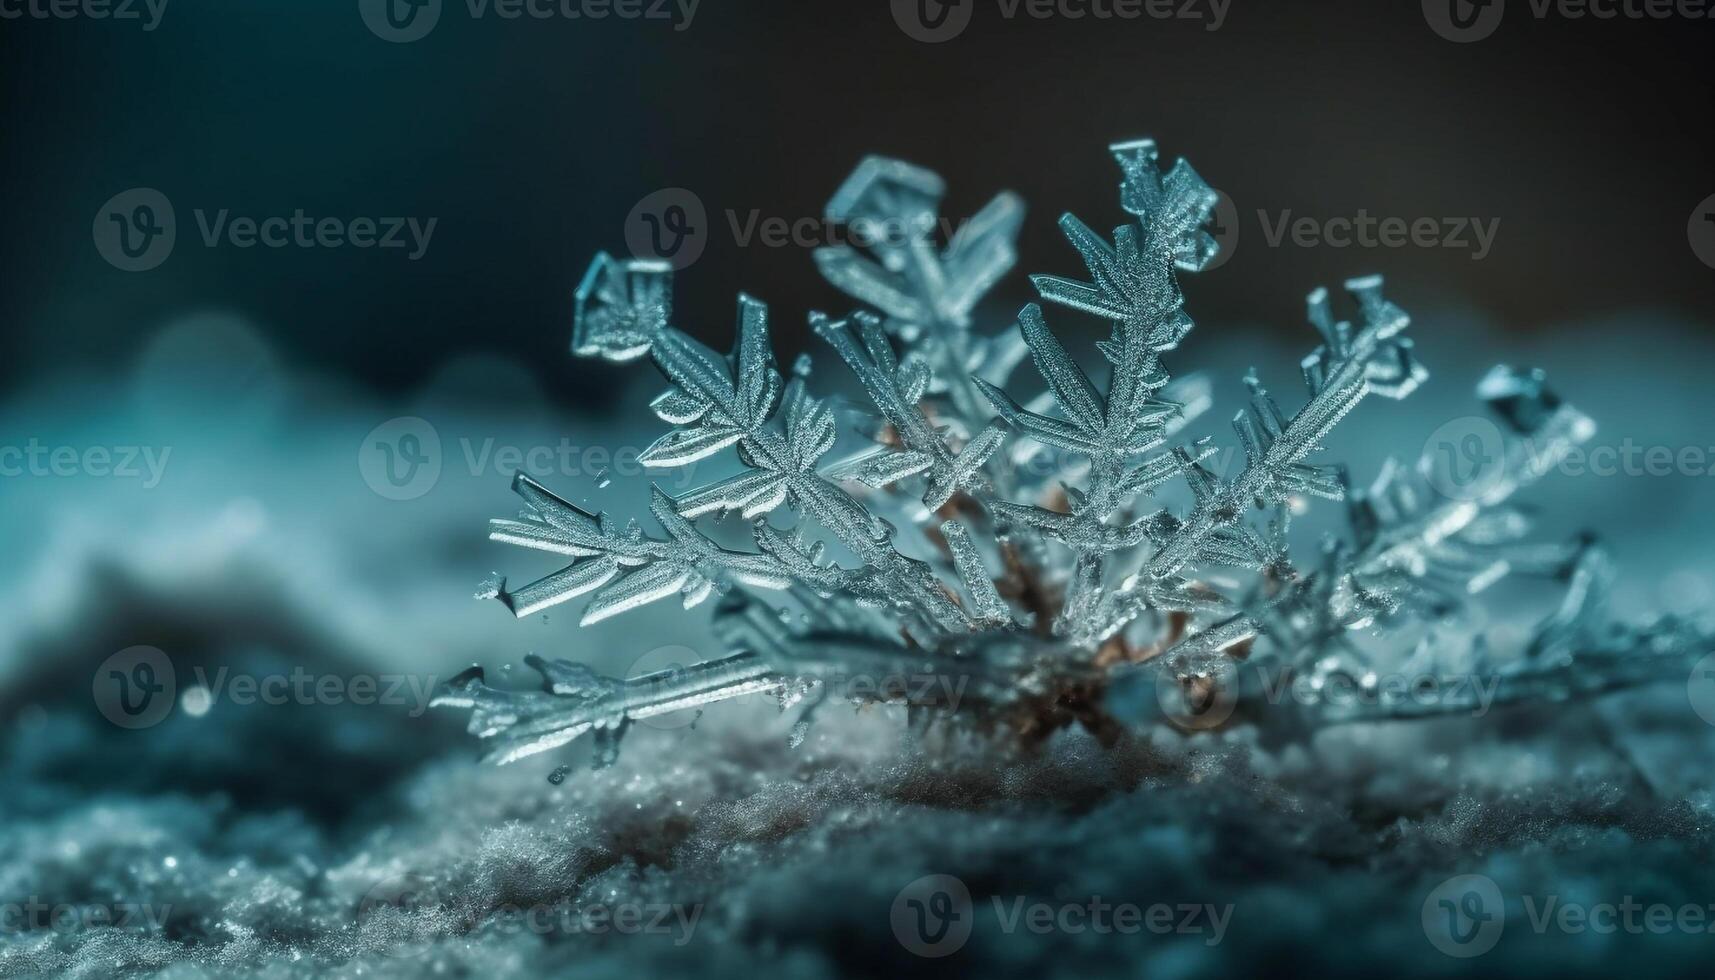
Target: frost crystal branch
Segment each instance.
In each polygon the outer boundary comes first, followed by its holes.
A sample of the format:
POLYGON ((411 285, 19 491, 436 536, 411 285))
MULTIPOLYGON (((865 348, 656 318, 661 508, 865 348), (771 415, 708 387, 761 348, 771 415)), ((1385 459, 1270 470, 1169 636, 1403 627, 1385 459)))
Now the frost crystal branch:
POLYGON ((938 175, 896 160, 866 159, 829 201, 827 218, 845 224, 881 223, 906 233, 816 252, 824 277, 870 310, 809 319, 871 403, 852 412, 810 395, 807 354, 783 377, 773 355, 764 303, 740 295, 734 346, 723 356, 674 326, 668 266, 598 255, 576 293, 574 354, 620 362, 649 357, 668 385, 650 406, 670 428, 639 457, 651 469, 683 468, 732 450, 740 471, 675 498, 654 488, 648 509, 657 531, 578 507, 520 473, 513 482, 525 513, 490 523, 491 539, 564 556, 571 563, 534 583, 490 590, 520 618, 586 595, 584 625, 675 596, 689 609, 719 594, 713 628, 726 653, 691 666, 617 680, 565 660, 528 659, 544 686, 528 693, 491 688, 474 667, 442 688, 435 703, 471 709, 471 729, 506 763, 594 733, 598 764, 610 760, 631 721, 755 693, 806 706, 791 738, 801 740, 811 710, 828 699, 905 703, 914 724, 962 725, 1032 741, 1074 724, 1111 743, 1135 729, 1109 711, 1103 696, 1122 677, 1153 671, 1164 718, 1189 729, 1248 721, 1283 735, 1329 724, 1463 710, 1457 696, 1428 703, 1377 686, 1382 669, 1492 675, 1500 700, 1562 699, 1677 675, 1710 638, 1678 621, 1631 628, 1607 623, 1602 604, 1611 570, 1595 542, 1528 543, 1528 519, 1512 500, 1594 431, 1594 423, 1549 391, 1540 372, 1495 369, 1478 391, 1512 429, 1498 478, 1467 500, 1434 490, 1429 460, 1387 465, 1366 491, 1317 455, 1325 437, 1369 395, 1405 399, 1428 377, 1405 334, 1410 317, 1385 299, 1377 277, 1348 282, 1355 319, 1341 320, 1326 289, 1310 294, 1308 318, 1321 342, 1301 363, 1307 394, 1288 414, 1251 373, 1248 405, 1232 420, 1244 467, 1229 479, 1208 468, 1216 447, 1175 438, 1211 399, 1201 379, 1172 379, 1164 361, 1192 327, 1177 276, 1205 269, 1219 249, 1206 227, 1217 196, 1184 160, 1163 170, 1150 140, 1112 146, 1121 171, 1120 207, 1132 217, 1105 238, 1070 214, 1059 221, 1088 278, 1031 277, 1040 301, 1105 320, 1091 372, 1031 302, 1010 329, 984 334, 974 327, 980 301, 1013 264, 1023 204, 1003 193, 943 244, 934 233, 944 186, 938 175), (1481 642, 1440 640, 1474 595, 1509 574, 1565 580, 1565 599, 1525 646, 1502 661, 1481 642), (1348 535, 1323 541, 1307 568, 1290 555, 1290 517, 1312 498, 1347 502, 1348 535), (718 544, 707 522, 734 514, 749 522, 749 548, 718 544), (1259 696, 1271 666, 1275 683, 1304 683, 1313 696, 1288 703, 1259 696), (1010 374, 1028 357, 1046 390, 1019 401, 1010 374), (847 683, 853 678, 944 678, 911 690, 847 683), (836 455, 841 417, 863 445, 836 455), (1189 491, 1188 507, 1162 503, 1175 480, 1189 491), (956 689, 959 704, 938 703, 928 692, 956 689))

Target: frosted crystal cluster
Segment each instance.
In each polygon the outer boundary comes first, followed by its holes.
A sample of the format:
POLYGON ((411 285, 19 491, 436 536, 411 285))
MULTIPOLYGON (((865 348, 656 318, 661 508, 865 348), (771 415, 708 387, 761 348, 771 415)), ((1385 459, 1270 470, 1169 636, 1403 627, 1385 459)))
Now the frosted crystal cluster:
POLYGON ((1250 723, 1285 735, 1339 722, 1457 712, 1472 705, 1454 684, 1434 699, 1380 684, 1379 675, 1487 677, 1497 700, 1560 699, 1666 677, 1679 677, 1708 640, 1683 623, 1615 626, 1602 613, 1610 569, 1594 541, 1542 545, 1526 540, 1530 521, 1512 499, 1594 432, 1593 422, 1550 392, 1540 372, 1495 368, 1478 392, 1510 430, 1500 476, 1469 496, 1436 492, 1427 460, 1388 464, 1365 490, 1319 456, 1322 440, 1367 397, 1406 398, 1428 377, 1405 334, 1411 319, 1385 298, 1379 277, 1347 282, 1348 303, 1318 288, 1307 303, 1319 344, 1301 361, 1306 395, 1289 414, 1251 372, 1248 405, 1232 420, 1244 465, 1228 477, 1208 466, 1218 447, 1179 434, 1211 401, 1206 382, 1171 376, 1164 360, 1192 328, 1177 277, 1206 268, 1219 249, 1206 227, 1218 197, 1183 159, 1163 170, 1151 140, 1113 145, 1126 221, 1107 239, 1070 214, 1059 225, 1082 259, 1087 278, 1031 277, 1042 302, 1106 321, 1091 373, 1032 302, 1009 329, 984 333, 973 321, 978 302, 1013 265, 1023 205, 1002 193, 944 244, 931 234, 945 186, 937 175, 894 159, 866 159, 827 204, 828 219, 923 231, 861 247, 825 246, 815 256, 824 277, 867 308, 839 318, 813 313, 810 326, 859 382, 869 404, 859 408, 812 395, 807 354, 784 373, 773 356, 766 304, 741 294, 735 343, 723 356, 674 326, 668 266, 598 255, 578 290, 573 353, 622 363, 647 356, 669 384, 650 406, 671 428, 640 457, 651 468, 685 467, 732 449, 742 469, 675 498, 655 488, 648 507, 655 528, 578 507, 521 473, 513 483, 525 513, 491 523, 492 539, 568 557, 567 567, 528 585, 491 590, 520 617, 587 595, 585 625, 667 598, 691 607, 717 596, 713 627, 728 654, 682 668, 617 680, 567 660, 531 658, 544 690, 518 693, 489 687, 475 668, 445 686, 436 703, 472 710, 471 727, 504 763, 593 734, 599 762, 610 760, 630 722, 743 695, 771 692, 804 712, 793 739, 826 699, 904 701, 915 726, 947 724, 1032 742, 1079 725, 1110 746, 1131 730, 1105 703, 1116 679, 1154 671, 1164 716, 1187 729, 1250 723), (1449 624, 1478 591, 1511 574, 1564 581, 1566 599, 1523 649, 1502 657, 1449 624), (1350 529, 1303 556, 1290 554, 1289 523, 1314 498, 1346 502, 1350 529), (958 678, 958 710, 908 690, 846 687, 850 676, 958 678), (735 514, 749 524, 743 548, 716 522, 735 514), (1174 480, 1190 490, 1185 507, 1161 502, 1174 480), (1297 699, 1264 698, 1267 684, 1293 683, 1297 699), (1027 357, 1045 391, 1012 377, 1027 357))

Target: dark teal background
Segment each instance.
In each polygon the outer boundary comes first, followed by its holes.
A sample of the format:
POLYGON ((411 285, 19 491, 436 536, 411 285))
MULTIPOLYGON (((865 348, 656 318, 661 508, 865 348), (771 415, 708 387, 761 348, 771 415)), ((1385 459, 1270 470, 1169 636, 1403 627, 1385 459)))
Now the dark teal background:
MULTIPOLYGON (((982 333, 1004 331, 1031 294, 1025 272, 1084 275, 1053 223, 1068 210, 1104 232, 1122 221, 1109 142, 1150 135, 1237 202, 1243 231, 1229 262, 1183 283, 1196 331, 1165 361, 1176 377, 1205 371, 1216 406, 1190 429, 1239 461, 1229 424, 1251 367, 1289 411, 1303 403, 1297 367, 1318 339, 1303 322, 1304 293, 1364 273, 1385 273, 1432 380, 1404 403, 1368 399, 1314 459, 1349 464, 1358 486, 1483 412, 1472 389, 1496 362, 1545 368, 1555 391, 1599 422, 1595 445, 1715 452, 1709 429, 1715 274, 1689 247, 1687 220, 1715 191, 1715 22, 1534 19, 1518 0, 1493 38, 1462 46, 1435 35, 1416 0, 1235 0, 1220 32, 1191 21, 1002 20, 986 0, 963 36, 934 46, 907 37, 883 0, 702 0, 688 31, 659 21, 474 20, 456 0, 422 41, 388 44, 363 25, 356 0, 170 0, 161 24, 0 18, 0 451, 150 449, 164 465, 158 481, 83 471, 0 473, 0 901, 168 897, 179 910, 163 937, 173 977, 238 975, 252 930, 307 958, 297 970, 488 977, 555 963, 569 976, 785 976, 841 968, 858 975, 1085 975, 1105 957, 1128 975, 1354 974, 1459 972, 1424 942, 1418 906, 1448 874, 1485 870, 1517 893, 1708 903, 1713 730, 1692 717, 1679 682, 1631 699, 1361 736, 1287 768, 1286 791, 1234 768, 1110 798, 1106 764, 1074 742, 1040 773, 996 767, 996 816, 976 822, 938 802, 988 783, 894 771, 874 717, 824 710, 803 754, 786 748, 795 717, 756 697, 672 731, 634 731, 617 769, 593 774, 584 742, 501 769, 480 766, 464 712, 409 703, 176 704, 158 727, 125 730, 100 711, 109 657, 141 645, 171 658, 183 694, 200 671, 410 677, 427 690, 478 662, 499 686, 528 686, 527 654, 562 657, 621 678, 729 653, 701 608, 664 603, 583 629, 579 603, 515 620, 483 581, 529 582, 564 563, 486 540, 486 520, 516 514, 510 458, 567 443, 603 455, 531 471, 568 501, 648 525, 648 484, 678 494, 733 472, 731 459, 673 471, 607 473, 667 430, 645 407, 661 385, 653 369, 572 360, 572 291, 597 250, 624 251, 626 216, 648 194, 683 186, 707 207, 706 250, 676 281, 677 324, 725 349, 739 290, 771 302, 778 360, 811 350, 817 396, 853 392, 850 374, 803 328, 809 310, 849 308, 801 247, 739 247, 725 214, 810 219, 866 153, 896 155, 944 174, 955 221, 1009 187, 1028 202, 1018 266, 979 310, 982 333), (690 947, 446 942, 450 968, 350 956, 360 898, 384 869, 413 868, 493 909, 511 888, 704 887, 655 875, 684 840, 740 870, 709 886, 740 926, 690 947), (912 958, 888 931, 888 907, 905 883, 929 871, 958 873, 982 896, 1252 897, 1230 947, 1084 945, 1080 960, 1022 934, 944 962, 912 958), (202 247, 193 212, 435 219, 429 250, 202 247), (1494 250, 1479 262, 1458 248, 1267 248, 1254 213, 1497 220, 1494 250), (157 188, 176 206, 178 246, 159 268, 125 273, 97 253, 91 222, 116 193, 157 188), (398 423, 421 424, 441 456, 417 492, 392 496, 374 461, 402 444, 398 423), (606 834, 646 866, 552 877, 606 834), (1342 786, 1378 790, 1347 821, 1342 786)), ((1597 531, 1620 568, 1614 607, 1625 621, 1715 609, 1709 471, 1555 477, 1529 496, 1543 542, 1597 531)), ((1708 962, 1708 935, 1651 945, 1531 934, 1515 904, 1506 947, 1479 967, 1556 975, 1708 962)), ((1517 644, 1541 609, 1506 597, 1457 627, 1517 644)), ((45 975, 111 977, 114 948, 73 935, 45 975)), ((1076 356, 1093 361, 1097 322, 1056 310, 1048 322, 1076 356)), ((1341 505, 1321 504, 1294 525, 1308 546, 1343 521, 1341 505)), ((1022 401, 1043 390, 1028 367, 1007 386, 1022 401)), ((0 934, 0 975, 20 959, 0 934)))
MULTIPOLYGON (((885 2, 703 0, 688 31, 659 21, 471 20, 462 0, 448 0, 438 27, 418 43, 387 44, 365 29, 353 0, 171 0, 158 29, 101 21, 0 20, 0 59, 5 75, 0 180, 5 188, 0 380, 15 384, 54 365, 124 365, 162 322, 204 308, 238 313, 296 361, 394 391, 417 385, 449 356, 488 349, 527 360, 556 398, 600 398, 602 371, 565 385, 570 289, 593 251, 623 248, 622 221, 636 200, 661 187, 690 187, 710 209, 810 217, 863 153, 885 152, 927 165, 950 179, 949 212, 965 215, 1002 187, 1020 191, 1031 206, 1019 269, 1067 271, 1072 259, 1051 224, 1063 209, 1111 224, 1113 173, 1101 150, 1110 140, 1151 134, 1246 208, 1303 214, 1482 215, 1502 220, 1495 252, 1481 263, 1447 250, 1253 249, 1186 288, 1199 321, 1259 320, 1297 331, 1300 297, 1311 284, 1382 271, 1406 306, 1449 299, 1488 310, 1505 328, 1529 332, 1568 318, 1623 310, 1706 311, 1715 299, 1715 275, 1686 248, 1686 217, 1715 187, 1715 78, 1708 69, 1715 21, 1536 21, 1519 0, 1495 37, 1460 46, 1433 35, 1414 1, 1234 2, 1223 30, 1208 34, 1199 22, 1000 19, 987 0, 964 36, 938 46, 914 42, 896 27, 885 2), (439 227, 423 261, 381 251, 194 248, 193 206, 260 214, 437 216, 439 227), (90 219, 107 198, 134 185, 160 188, 178 205, 181 243, 167 265, 135 275, 108 267, 90 245, 90 219)), ((739 248, 720 234, 677 285, 682 323, 697 334, 724 339, 737 289, 773 302, 785 350, 798 350, 806 310, 843 304, 798 249, 739 248)), ((1029 297, 1022 276, 997 291, 999 318, 1029 297)))

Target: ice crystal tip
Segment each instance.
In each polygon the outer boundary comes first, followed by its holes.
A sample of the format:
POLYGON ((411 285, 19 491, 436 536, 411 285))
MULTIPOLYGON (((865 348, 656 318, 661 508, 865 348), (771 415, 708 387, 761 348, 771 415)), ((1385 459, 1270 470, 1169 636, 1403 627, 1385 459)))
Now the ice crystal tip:
POLYGON ((671 316, 671 266, 662 261, 643 259, 617 260, 603 252, 592 263, 575 293, 574 336, 572 350, 576 356, 599 356, 621 363, 647 354, 655 338, 666 328, 671 316))
POLYGON ((1547 386, 1546 373, 1540 369, 1520 371, 1505 365, 1497 365, 1479 382, 1477 396, 1492 407, 1517 433, 1526 434, 1538 431, 1561 404, 1560 400, 1547 386))
MULTIPOLYGON (((731 450, 737 470, 672 496, 655 488, 647 505, 653 528, 580 509, 522 473, 512 481, 524 513, 490 522, 492 540, 562 556, 565 567, 516 590, 496 575, 480 588, 522 617, 587 596, 581 622, 591 624, 668 599, 692 608, 717 595, 712 633, 723 649, 701 663, 618 680, 565 660, 530 657, 541 691, 498 690, 474 667, 443 685, 434 703, 471 710, 471 732, 492 742, 495 761, 520 759, 592 734, 598 766, 610 762, 632 721, 761 692, 803 709, 787 740, 801 745, 816 705, 829 698, 905 703, 915 721, 1040 734, 1075 723, 1108 740, 1123 728, 1100 701, 1106 675, 1141 665, 1162 675, 1165 721, 1206 729, 1222 719, 1181 718, 1175 705, 1220 703, 1215 685, 1231 682, 1242 705, 1244 672, 1269 663, 1318 683, 1332 672, 1373 678, 1377 660, 1489 670, 1484 643, 1400 642, 1392 652, 1361 652, 1355 634, 1406 635, 1459 609, 1505 574, 1559 578, 1567 594, 1501 681, 1503 699, 1564 698, 1672 676, 1708 636, 1611 625, 1601 611, 1609 569, 1594 543, 1530 544, 1525 512, 1511 502, 1594 427, 1548 389, 1542 372, 1495 368, 1477 392, 1521 437, 1507 444, 1498 478, 1472 494, 1441 494, 1426 470, 1391 462, 1361 491, 1339 463, 1320 459, 1324 438, 1369 396, 1406 398, 1428 378, 1405 332, 1411 317, 1385 298, 1380 276, 1348 279, 1342 301, 1320 287, 1307 296, 1307 317, 1320 342, 1300 363, 1308 395, 1287 412, 1252 370, 1244 379, 1250 398, 1232 420, 1243 466, 1229 473, 1208 466, 1219 446, 1176 436, 1213 401, 1206 378, 1173 378, 1164 359, 1192 328, 1176 275, 1204 268, 1218 247, 1206 227, 1218 196, 1183 159, 1163 170, 1153 140, 1112 143, 1121 174, 1119 208, 1132 218, 1106 237, 1070 214, 1059 225, 1084 265, 1084 278, 1031 275, 1041 302, 1024 305, 1013 325, 976 316, 979 302, 1012 266, 1024 205, 1004 192, 942 244, 932 230, 946 184, 929 169, 883 157, 866 157, 827 202, 829 219, 904 229, 815 253, 822 276, 863 307, 847 314, 811 314, 810 330, 861 389, 868 410, 837 408, 812 394, 807 353, 783 377, 772 351, 767 305, 741 293, 732 347, 720 354, 674 326, 668 265, 598 254, 575 292, 574 354, 620 362, 648 356, 668 386, 648 406, 668 428, 639 458, 648 468, 679 468, 731 450), (967 680, 957 711, 895 690, 834 690, 836 677, 927 674, 967 680), (1349 531, 1295 562, 1289 524, 1314 499, 1345 500, 1349 531), (1095 317, 1105 329, 1092 345, 1048 317, 1051 307, 1095 317), (748 546, 701 523, 733 512, 751 522, 748 546), (1189 489, 1189 507, 1156 507, 1152 495, 1173 480, 1189 489), (836 455, 842 420, 855 449, 836 455), (1039 383, 1011 377, 1027 358, 1039 383)), ((1362 710, 1316 702, 1233 716, 1281 730, 1426 713, 1420 705, 1376 697, 1362 710)))
POLYGON ((894 159, 873 155, 865 158, 829 200, 824 212, 831 221, 847 222, 858 218, 897 215, 905 209, 932 209, 945 194, 945 183, 937 174, 918 166, 894 159))

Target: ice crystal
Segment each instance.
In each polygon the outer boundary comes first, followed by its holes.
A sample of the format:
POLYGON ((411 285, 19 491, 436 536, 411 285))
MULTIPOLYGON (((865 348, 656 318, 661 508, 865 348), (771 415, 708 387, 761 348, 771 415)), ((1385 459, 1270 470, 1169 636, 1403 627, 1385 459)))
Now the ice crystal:
POLYGON ((631 722, 757 692, 805 707, 788 740, 803 742, 814 707, 828 698, 906 703, 914 723, 960 725, 1032 740, 1076 724, 1110 744, 1130 731, 1103 703, 1116 678, 1154 670, 1167 719, 1190 729, 1251 722, 1281 735, 1335 723, 1453 712, 1470 706, 1457 693, 1429 699, 1379 683, 1379 674, 1493 677, 1498 700, 1561 699, 1677 675, 1709 639, 1686 624, 1612 625, 1602 613, 1609 564, 1596 542, 1529 543, 1529 518, 1512 499, 1595 431, 1591 420, 1553 395, 1540 372, 1496 368, 1478 390, 1511 430, 1499 477, 1468 497, 1437 492, 1428 460, 1387 464, 1367 490, 1318 455, 1324 438, 1367 397, 1406 398, 1428 377, 1405 334, 1410 321, 1372 276, 1346 283, 1355 317, 1341 320, 1328 290, 1310 293, 1307 316, 1321 343, 1301 361, 1307 396, 1288 414, 1251 372, 1248 405, 1232 420, 1244 466, 1228 479, 1206 466, 1216 447, 1175 438, 1210 399, 1200 379, 1172 379, 1163 359, 1192 329, 1177 277, 1205 269, 1220 247, 1206 228, 1218 196, 1183 159, 1163 170, 1153 141, 1113 145, 1126 221, 1106 239, 1071 214, 1059 223, 1088 277, 1032 276, 1040 301, 1106 320, 1098 379, 1069 350, 1038 302, 1024 306, 1013 329, 982 334, 972 322, 979 301, 1013 265, 1023 204, 1003 193, 943 244, 933 233, 944 186, 938 175, 894 159, 866 159, 827 204, 829 221, 909 229, 904 236, 816 252, 825 279, 872 310, 810 317, 810 326, 854 376, 871 405, 855 412, 810 394, 808 355, 783 375, 770 344, 767 306, 741 294, 733 349, 723 356, 674 326, 668 265, 598 255, 577 292, 574 354, 620 362, 648 356, 669 385, 650 406, 671 428, 639 457, 651 469, 681 468, 733 449, 742 469, 675 498, 654 488, 648 508, 658 531, 576 506, 520 473, 513 482, 526 513, 490 523, 492 539, 571 558, 564 569, 521 587, 485 585, 520 618, 588 594, 585 625, 674 596, 689 609, 718 595, 713 630, 729 653, 686 667, 617 680, 565 660, 531 659, 543 691, 496 690, 473 668, 444 687, 436 703, 472 709, 471 732, 496 742, 491 757, 505 763, 592 734, 605 765, 631 722), (1455 624, 1471 597, 1507 575, 1543 575, 1566 582, 1565 599, 1523 650, 1504 660, 1455 624), (1291 553, 1289 519, 1311 497, 1347 503, 1349 530, 1300 563, 1291 553), (755 546, 734 551, 699 522, 737 513, 755 546), (1046 390, 1021 402, 1011 374, 1027 357, 1046 390), (1268 669, 1309 694, 1288 703, 1262 696, 1268 669), (938 679, 948 683, 849 685, 852 677, 938 679), (1157 502, 1172 480, 1189 488, 1187 508, 1157 502), (836 455, 841 418, 867 446, 836 455))

